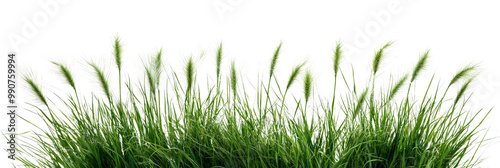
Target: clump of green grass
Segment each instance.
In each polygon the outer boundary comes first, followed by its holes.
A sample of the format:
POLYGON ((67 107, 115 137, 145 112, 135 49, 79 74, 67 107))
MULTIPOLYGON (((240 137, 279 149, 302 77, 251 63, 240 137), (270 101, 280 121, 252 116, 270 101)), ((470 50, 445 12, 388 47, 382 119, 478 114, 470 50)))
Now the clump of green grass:
POLYGON ((435 84, 433 76, 428 84, 423 98, 415 100, 413 96, 420 74, 424 73, 430 55, 428 50, 421 56, 412 71, 395 80, 389 89, 375 87, 376 79, 387 49, 393 43, 388 43, 375 52, 370 80, 361 93, 355 88, 363 85, 354 81, 350 84, 342 70, 341 62, 343 55, 341 42, 336 45, 333 54, 334 93, 330 102, 315 102, 314 80, 311 69, 301 73, 306 63, 299 64, 292 68, 285 87, 281 87, 274 73, 283 42, 279 44, 271 58, 267 83, 258 80, 257 90, 246 90, 238 75, 234 61, 230 65, 225 89, 221 87, 222 43, 218 46, 215 56, 217 82, 207 88, 209 93, 201 94, 195 73, 196 66, 192 58, 188 59, 183 70, 187 83, 180 81, 176 72, 163 72, 162 49, 145 64, 145 81, 131 82, 121 80, 121 68, 127 68, 121 63, 122 45, 117 37, 113 44, 115 61, 119 74, 119 87, 120 97, 113 97, 112 88, 103 70, 94 63, 89 63, 106 99, 94 95, 87 97, 79 97, 78 84, 67 66, 54 62, 64 81, 72 87, 74 93, 58 99, 50 99, 31 77, 26 76, 24 80, 39 102, 30 103, 45 122, 48 128, 35 131, 30 138, 33 145, 23 144, 19 159, 25 167, 473 167, 481 161, 474 155, 485 139, 479 127, 491 110, 480 117, 482 110, 475 111, 465 108, 468 102, 467 91, 471 85, 476 66, 467 66, 456 73, 451 79, 444 92, 440 92, 439 82, 435 92, 428 92, 435 84), (303 96, 287 101, 287 93, 302 76, 303 96), (347 89, 336 99, 338 73, 342 78, 347 89), (454 96, 452 104, 446 102, 450 97, 448 90, 463 82, 454 96), (122 99, 122 82, 126 87, 125 93, 129 99, 122 99), (249 97, 256 92, 257 102, 250 102, 249 97), (49 100, 58 100, 67 106, 62 107, 49 100), (406 95, 401 98, 395 96, 406 89, 406 95), (165 83, 166 88, 159 83, 165 83))

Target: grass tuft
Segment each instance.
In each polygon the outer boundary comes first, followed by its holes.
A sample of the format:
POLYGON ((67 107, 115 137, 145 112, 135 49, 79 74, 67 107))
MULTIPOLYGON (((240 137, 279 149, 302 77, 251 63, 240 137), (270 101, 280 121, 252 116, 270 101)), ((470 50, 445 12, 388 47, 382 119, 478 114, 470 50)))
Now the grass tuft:
POLYGON ((362 111, 366 98, 368 91, 368 89, 365 89, 360 95, 357 100, 357 102, 354 110, 353 117, 355 117, 362 111))
MULTIPOLYGON (((481 160, 475 153, 488 138, 479 127, 491 111, 483 112, 479 110, 465 108, 469 102, 467 91, 471 91, 472 73, 476 66, 467 66, 455 74, 442 96, 441 83, 433 83, 434 75, 426 85, 420 85, 419 77, 427 63, 428 51, 421 56, 411 74, 407 74, 396 80, 389 89, 374 87, 384 86, 385 80, 377 80, 376 75, 389 43, 376 52, 373 62, 373 72, 368 72, 368 83, 360 83, 352 70, 352 79, 347 79, 339 64, 342 57, 341 42, 337 44, 333 58, 335 77, 334 85, 323 85, 333 87, 333 97, 329 101, 313 90, 315 84, 311 71, 306 71, 303 78, 303 95, 286 101, 287 93, 293 94, 290 88, 301 74, 304 63, 294 66, 287 81, 280 81, 274 72, 280 49, 281 42, 271 61, 270 79, 254 81, 260 85, 253 90, 245 89, 245 83, 238 77, 235 62, 230 65, 226 87, 221 87, 220 74, 222 55, 222 43, 214 57, 217 67, 217 83, 208 81, 206 92, 202 92, 195 78, 195 66, 192 56, 180 70, 186 77, 186 86, 179 78, 176 70, 164 72, 162 49, 157 52, 145 66, 146 78, 133 82, 130 77, 124 82, 126 101, 121 101, 121 78, 119 88, 110 87, 104 72, 95 63, 89 63, 106 97, 96 96, 93 91, 90 97, 77 95, 73 78, 68 67, 55 63, 68 84, 72 86, 75 94, 66 97, 55 94, 47 94, 58 98, 47 97, 33 78, 24 77, 29 89, 46 108, 38 107, 37 103, 30 103, 48 127, 29 135, 29 141, 20 144, 19 153, 16 157, 24 167, 270 167, 333 167, 338 168, 361 167, 475 167, 481 160), (336 99, 337 75, 339 71, 346 87, 336 99), (446 95, 451 85, 466 79, 456 95, 446 95), (409 80, 407 95, 395 97, 409 80), (113 89, 120 89, 120 99, 111 99, 113 89), (416 96, 423 88, 426 92, 420 100, 416 96), (356 86, 367 86, 361 93, 356 91, 356 86), (428 92, 432 87, 436 87, 436 92, 428 92), (280 86, 280 82, 287 82, 285 87, 280 86), (443 102, 454 99, 453 104, 443 102), (148 84, 151 94, 147 92, 148 84), (311 99, 315 95, 319 99, 311 99)), ((117 75, 121 76, 120 67, 117 75)), ((115 46, 119 46, 115 38, 115 46)))

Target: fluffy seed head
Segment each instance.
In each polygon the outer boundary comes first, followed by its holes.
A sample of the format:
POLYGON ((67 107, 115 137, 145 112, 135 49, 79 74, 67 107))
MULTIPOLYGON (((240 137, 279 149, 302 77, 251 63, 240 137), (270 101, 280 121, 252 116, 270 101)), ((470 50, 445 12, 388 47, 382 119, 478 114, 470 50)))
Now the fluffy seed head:
POLYGON ((230 80, 231 84, 231 88, 233 92, 234 95, 236 95, 237 91, 237 74, 235 64, 234 60, 231 64, 230 80))
POLYGON ((388 42, 390 43, 387 43, 375 53, 375 55, 373 59, 373 74, 376 74, 379 68, 379 66, 384 57, 384 50, 393 44, 393 42, 388 42))
POLYGON ((304 77, 304 96, 306 100, 307 103, 310 97, 312 85, 313 79, 312 80, 312 75, 310 71, 307 71, 304 77))
POLYGON ((185 72, 187 83, 187 90, 190 90, 192 86, 194 78, 194 63, 192 57, 190 57, 185 67, 185 72))
POLYGON ((103 71, 94 63, 89 63, 89 64, 94 70, 95 74, 99 81, 102 89, 103 89, 103 91, 109 100, 110 98, 111 100, 111 95, 108 82, 106 76, 105 76, 103 71))
POLYGON ((337 76, 337 75, 339 68, 340 61, 342 57, 342 46, 340 42, 338 42, 335 48, 333 60, 333 64, 335 76, 337 76))
POLYGON ((30 86, 31 90, 41 102, 47 106, 48 106, 48 104, 45 97, 42 92, 39 86, 34 82, 32 78, 28 77, 25 76, 24 79, 25 82, 30 86))
POLYGON ((59 70, 59 71, 64 78, 67 83, 75 90, 76 89, 74 81, 71 73, 68 68, 64 65, 60 63, 55 62, 51 62, 55 65, 58 66, 59 70))
POLYGON ((223 46, 222 41, 219 45, 218 50, 217 48, 216 61, 216 72, 217 78, 220 77, 220 73, 222 60, 222 48, 223 46))
POLYGON ((120 43, 120 39, 119 37, 115 37, 113 45, 114 52, 113 53, 115 58, 115 62, 119 70, 120 72, 121 70, 122 61, 121 59, 122 47, 120 43))
POLYGON ((304 63, 303 63, 299 65, 297 65, 293 68, 288 81, 287 85, 286 90, 288 90, 296 79, 300 72, 302 67, 303 67, 304 63))
POLYGON ((411 82, 413 82, 417 77, 421 71, 422 70, 426 67, 428 57, 429 53, 429 50, 427 50, 419 59, 419 60, 415 66, 415 67, 412 74, 411 82))
POLYGON ((463 68, 458 72, 455 75, 450 82, 449 85, 450 86, 455 83, 461 79, 470 75, 471 75, 472 71, 473 71, 478 67, 474 65, 467 65, 467 66, 463 68))
POLYGON ((281 48, 283 43, 281 41, 279 45, 275 51, 271 61, 270 68, 270 78, 272 77, 274 73, 275 67, 276 66, 280 51, 281 48))
POLYGON ((392 88, 390 92, 389 99, 387 100, 391 100, 401 88, 404 84, 404 83, 407 79, 408 78, 408 74, 404 75, 402 78, 401 77, 398 81, 392 88))
POLYGON ((361 110, 363 107, 366 97, 368 90, 368 88, 364 90, 359 97, 357 103, 356 108, 355 106, 353 117, 357 116, 357 115, 361 110))
POLYGON ((162 57, 163 51, 161 48, 156 55, 156 57, 155 57, 153 62, 154 68, 155 81, 158 86, 160 80, 162 69, 162 57))
POLYGON ((156 84, 153 73, 152 73, 150 68, 146 67, 145 66, 146 75, 148 82, 151 94, 152 93, 156 93, 154 92, 156 89, 156 85, 154 84, 156 84))
POLYGON ((473 78, 469 78, 465 83, 460 89, 454 101, 454 105, 456 105, 460 99, 464 94, 468 87, 471 82, 472 82, 473 78))

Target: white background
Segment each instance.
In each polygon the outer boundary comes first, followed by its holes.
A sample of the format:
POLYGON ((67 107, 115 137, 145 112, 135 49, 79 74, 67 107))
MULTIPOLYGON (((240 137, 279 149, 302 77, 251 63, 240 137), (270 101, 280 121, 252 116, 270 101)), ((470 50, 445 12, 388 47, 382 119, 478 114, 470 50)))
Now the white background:
MULTIPOLYGON (((0 53, 6 55, 10 51, 17 51, 20 68, 23 72, 33 72, 48 93, 70 89, 61 85, 50 60, 61 61, 70 65, 77 77, 76 81, 81 90, 95 90, 96 84, 89 75, 85 60, 94 60, 105 66, 110 75, 117 73, 112 63, 112 41, 114 36, 120 36, 124 45, 124 65, 126 72, 137 78, 142 72, 141 59, 145 60, 161 47, 165 52, 165 62, 175 70, 181 70, 182 65, 189 56, 195 58, 200 82, 208 78, 205 74, 214 72, 213 65, 215 48, 221 40, 224 44, 224 66, 228 67, 231 60, 235 61, 242 76, 248 81, 255 81, 259 73, 265 75, 273 51, 280 41, 284 42, 278 66, 278 79, 284 80, 293 65, 307 59, 307 67, 313 72, 315 79, 315 91, 321 94, 330 95, 333 81, 331 63, 332 48, 338 40, 342 41, 347 52, 341 68, 348 69, 353 65, 360 81, 367 79, 374 50, 391 40, 395 42, 383 63, 381 72, 387 77, 391 74, 397 77, 410 70, 420 54, 431 48, 430 63, 420 81, 425 85, 431 75, 435 73, 437 78, 446 83, 458 69, 470 63, 478 63, 481 67, 481 74, 473 86, 472 106, 489 108, 499 104, 500 96, 500 3, 493 1, 465 1, 397 0, 369 1, 352 0, 332 1, 300 1, 284 0, 278 1, 254 0, 160 1, 127 2, 123 1, 79 1, 33 0, 29 1, 1 1, 0 6, 0 18, 1 28, 0 53)), ((485 159, 480 167, 496 167, 500 156, 500 146, 497 139, 488 143, 479 154, 485 159)), ((484 125, 490 128, 489 138, 500 136, 499 110, 494 109, 484 125)), ((0 126, 4 134, 7 127, 7 115, 1 114, 0 126)), ((21 90, 19 101, 33 101, 32 96, 21 90)), ((2 165, 12 165, 3 151, 0 156, 2 165)), ((37 117, 22 111, 18 113, 35 122, 37 117)), ((18 120, 20 130, 27 131, 27 124, 18 120)), ((5 71, 6 61, 5 55, 0 64, 5 71)), ((0 144, 2 149, 8 147, 3 139, 0 144)), ((2 108, 6 101, 3 95, 2 108)), ((7 88, 4 81, 1 88, 7 88)))

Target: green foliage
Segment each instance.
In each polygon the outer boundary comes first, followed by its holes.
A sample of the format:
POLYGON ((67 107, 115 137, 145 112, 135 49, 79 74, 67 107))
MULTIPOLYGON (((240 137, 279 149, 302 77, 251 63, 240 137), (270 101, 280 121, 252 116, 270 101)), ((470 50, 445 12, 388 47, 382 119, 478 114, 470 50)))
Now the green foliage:
MULTIPOLYGON (((163 72, 162 49, 152 58, 149 64, 145 65, 147 81, 123 82, 127 99, 117 101, 111 97, 112 89, 104 72, 95 63, 89 63, 107 99, 93 95, 89 97, 79 96, 75 82, 68 68, 55 62, 65 82, 75 91, 67 97, 56 95, 61 102, 52 102, 43 94, 42 89, 30 76, 23 78, 30 90, 44 107, 37 106, 35 102, 31 103, 44 120, 48 128, 37 131, 31 137, 32 143, 23 143, 18 159, 27 167, 347 167, 474 167, 480 160, 470 151, 476 151, 485 139, 479 127, 491 110, 487 111, 484 117, 479 117, 480 111, 467 110, 467 91, 473 81, 470 76, 476 66, 467 66, 454 75, 443 95, 439 86, 435 92, 428 92, 435 84, 431 78, 423 98, 414 100, 415 89, 411 85, 419 82, 419 76, 427 63, 428 51, 421 56, 412 73, 403 76, 395 81, 389 89, 375 89, 375 76, 361 93, 356 92, 356 86, 364 85, 354 80, 350 85, 340 67, 342 49, 340 43, 336 45, 333 60, 335 82, 333 99, 329 102, 316 102, 309 98, 314 95, 312 71, 301 73, 304 63, 293 67, 285 87, 280 87, 278 79, 273 76, 281 45, 276 50, 271 60, 269 82, 257 81, 256 90, 247 91, 238 76, 234 62, 232 62, 226 87, 220 87, 220 71, 222 63, 222 42, 215 55, 217 84, 208 85, 208 93, 201 93, 195 78, 194 60, 190 57, 183 69, 187 84, 180 81, 175 72, 163 72), (287 94, 294 83, 302 74, 304 98, 287 99, 287 94), (452 102, 446 103, 450 98, 446 91, 461 79, 465 81, 452 102), (335 99, 337 75, 339 71, 347 88, 335 99), (406 81, 410 81, 405 97, 399 99, 394 96, 404 89, 406 81), (250 102, 251 93, 256 93, 257 102, 250 102), (168 85, 159 85, 160 81, 168 85)), ((386 48, 393 43, 388 43, 375 53, 372 76, 378 72, 386 48)), ((114 45, 118 69, 121 69, 121 46, 116 38, 114 45)), ((120 92, 122 82, 119 78, 120 92)))

